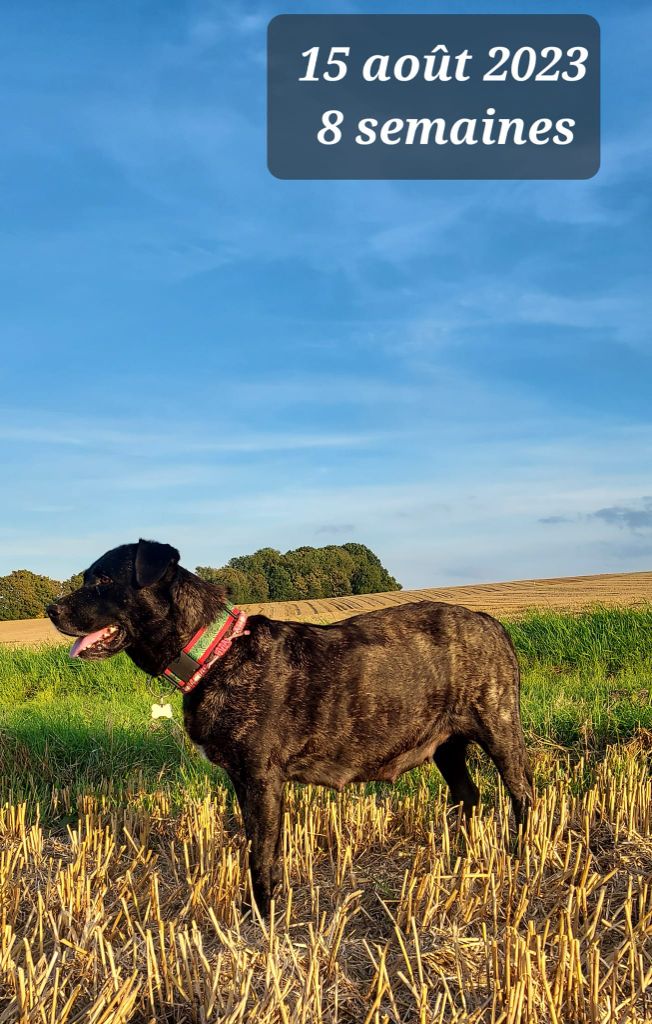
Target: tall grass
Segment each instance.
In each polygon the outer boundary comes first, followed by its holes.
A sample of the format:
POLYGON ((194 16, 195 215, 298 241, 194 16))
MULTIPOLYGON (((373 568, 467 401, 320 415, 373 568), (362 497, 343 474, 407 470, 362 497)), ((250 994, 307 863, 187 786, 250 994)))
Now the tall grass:
POLYGON ((648 672, 652 666, 652 605, 636 609, 609 607, 596 607, 589 611, 574 615, 551 612, 533 612, 517 620, 508 621, 506 625, 518 652, 521 663, 525 668, 536 666, 552 666, 562 669, 601 669, 606 675, 614 675, 626 669, 645 667, 648 672))
POLYGON ((522 715, 525 728, 532 734, 566 746, 579 744, 584 748, 603 748, 606 744, 629 738, 638 728, 652 728, 652 610, 652 606, 639 609, 607 608, 601 607, 574 616, 555 612, 532 613, 518 620, 505 623, 517 650, 522 672, 522 715))

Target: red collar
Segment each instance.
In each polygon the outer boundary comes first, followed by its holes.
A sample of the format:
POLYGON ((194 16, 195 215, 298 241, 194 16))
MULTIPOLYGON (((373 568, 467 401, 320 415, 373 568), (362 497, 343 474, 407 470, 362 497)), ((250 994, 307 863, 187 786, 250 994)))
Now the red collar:
POLYGON ((206 627, 202 627, 185 646, 179 656, 164 669, 162 675, 176 686, 184 693, 188 693, 196 687, 216 661, 226 653, 235 639, 242 635, 248 635, 249 631, 245 629, 247 616, 244 612, 227 603, 218 617, 206 627))

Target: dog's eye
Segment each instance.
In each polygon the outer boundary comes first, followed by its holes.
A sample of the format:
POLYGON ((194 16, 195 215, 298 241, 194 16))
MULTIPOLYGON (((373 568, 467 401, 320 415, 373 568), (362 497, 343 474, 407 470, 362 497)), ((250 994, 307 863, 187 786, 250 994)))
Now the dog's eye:
POLYGON ((105 585, 110 584, 113 582, 111 578, 106 575, 100 575, 97 579, 97 585, 105 585))

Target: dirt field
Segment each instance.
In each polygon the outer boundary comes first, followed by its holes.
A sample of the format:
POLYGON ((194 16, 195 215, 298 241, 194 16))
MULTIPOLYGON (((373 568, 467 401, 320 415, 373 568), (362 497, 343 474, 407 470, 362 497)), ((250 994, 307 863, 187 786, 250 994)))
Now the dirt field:
MULTIPOLYGON (((364 611, 425 599, 462 604, 470 608, 508 617, 515 616, 531 608, 574 611, 594 604, 634 606, 652 602, 652 572, 612 574, 459 586, 295 602, 268 603, 245 606, 250 613, 263 613, 279 619, 319 622, 336 621, 364 611)), ((0 644, 33 645, 62 642, 61 638, 46 619, 0 622, 0 644)))

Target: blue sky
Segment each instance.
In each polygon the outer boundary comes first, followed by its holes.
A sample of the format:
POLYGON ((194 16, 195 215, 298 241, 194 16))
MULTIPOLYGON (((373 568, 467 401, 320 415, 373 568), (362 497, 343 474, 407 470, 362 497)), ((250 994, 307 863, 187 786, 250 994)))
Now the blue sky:
MULTIPOLYGON (((115 544, 145 536, 175 543, 186 565, 217 564, 265 545, 281 548, 355 540, 370 544, 405 587, 649 568, 652 561, 650 275, 652 128, 649 76, 650 3, 558 3, 554 11, 593 13, 601 23, 603 52, 603 149, 597 177, 575 182, 300 182, 275 180, 265 168, 265 40, 267 20, 282 11, 398 11, 397 4, 286 5, 222 2, 26 3, 0 7, 2 146, 0 152, 0 298, 2 337, 0 400, 0 573, 23 566, 64 578, 115 544)), ((400 4, 402 12, 541 12, 543 4, 400 4)))

